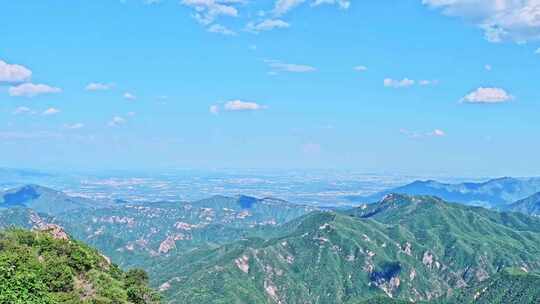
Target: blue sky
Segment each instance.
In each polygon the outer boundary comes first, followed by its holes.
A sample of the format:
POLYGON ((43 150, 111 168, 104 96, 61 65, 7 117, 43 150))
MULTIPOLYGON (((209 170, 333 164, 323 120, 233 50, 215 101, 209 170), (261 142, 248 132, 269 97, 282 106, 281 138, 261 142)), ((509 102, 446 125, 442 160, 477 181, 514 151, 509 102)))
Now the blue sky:
POLYGON ((418 0, 388 1, 305 0, 247 1, 238 0, 86 1, 25 0, 1 2, 0 11, 0 166, 17 167, 94 169, 231 168, 335 168, 425 174, 445 172, 456 175, 539 175, 540 95, 538 81, 540 64, 540 7, 537 0, 466 1, 418 0))

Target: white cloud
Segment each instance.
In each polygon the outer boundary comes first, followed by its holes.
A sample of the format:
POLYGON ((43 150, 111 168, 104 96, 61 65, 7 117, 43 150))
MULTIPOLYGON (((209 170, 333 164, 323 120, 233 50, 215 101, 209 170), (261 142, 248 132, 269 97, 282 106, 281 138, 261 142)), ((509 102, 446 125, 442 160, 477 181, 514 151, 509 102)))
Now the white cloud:
POLYGON ((361 65, 357 66, 356 65, 353 69, 356 71, 363 72, 363 71, 367 71, 369 69, 365 66, 361 65))
POLYGON ((440 129, 434 129, 433 131, 429 132, 423 132, 411 131, 407 129, 400 129, 400 131, 399 132, 409 138, 415 139, 419 139, 429 137, 444 137, 446 136, 446 132, 440 129))
POLYGON ((461 17, 475 24, 484 31, 486 39, 491 42, 499 42, 507 40, 512 40, 518 42, 523 42, 540 39, 540 0, 422 0, 423 4, 433 8, 441 9, 445 15, 461 17))
POLYGON ((59 88, 53 87, 43 84, 24 83, 20 85, 9 88, 9 96, 26 97, 32 97, 43 94, 60 93, 62 90, 59 88))
POLYGON ((196 20, 202 24, 207 25, 213 23, 216 18, 220 16, 238 17, 238 11, 236 7, 233 6, 236 4, 241 4, 245 1, 223 0, 182 0, 180 4, 193 8, 195 11, 194 16, 196 20))
POLYGON ((116 127, 124 124, 128 121, 127 120, 120 116, 115 116, 109 121, 108 126, 112 127, 116 127))
POLYGON ((407 78, 405 78, 401 80, 396 80, 389 78, 385 78, 387 79, 384 79, 383 83, 385 87, 400 88, 410 87, 411 86, 415 84, 415 81, 407 78))
POLYGON ((72 130, 76 129, 80 129, 84 127, 85 125, 82 123, 75 123, 71 124, 66 124, 65 123, 64 128, 68 129, 72 129, 72 130))
POLYGON ((0 61, 0 83, 4 82, 5 83, 16 83, 29 81, 33 73, 27 68, 23 66, 15 64, 9 64, 1 60, 0 61))
POLYGON ((303 73, 314 72, 317 70, 316 68, 308 65, 297 64, 285 63, 282 62, 277 60, 267 60, 263 61, 266 62, 271 69, 274 74, 281 72, 303 73))
POLYGON ((278 15, 282 15, 286 13, 297 6, 306 1, 304 0, 277 0, 274 7, 273 12, 274 14, 278 15))
POLYGON ((254 111, 263 109, 266 107, 257 103, 239 100, 233 100, 226 102, 223 107, 224 110, 229 111, 254 111))
POLYGON ((441 137, 446 136, 446 132, 443 132, 445 131, 439 129, 435 129, 431 134, 432 136, 441 137))
POLYGON ((34 114, 34 113, 30 108, 23 106, 19 106, 21 107, 17 107, 12 113, 15 115, 28 114, 34 114))
POLYGON ((90 91, 103 91, 112 89, 114 86, 113 84, 95 83, 89 83, 85 88, 85 90, 90 91))
POLYGON ((419 83, 418 84, 422 86, 436 85, 440 82, 437 80, 421 80, 417 82, 419 83))
POLYGON ((540 54, 540 48, 538 48, 537 50, 536 48, 535 54, 540 54))
POLYGON ((267 31, 275 29, 280 29, 287 28, 291 25, 290 24, 280 19, 267 19, 258 23, 250 22, 246 25, 246 30, 250 32, 257 33, 263 31, 267 31))
POLYGON ((130 101, 133 101, 137 99, 136 95, 133 94, 129 92, 126 92, 123 94, 123 98, 130 101))
POLYGON ((350 7, 351 3, 351 1, 349 0, 314 0, 311 4, 311 6, 318 6, 324 4, 334 5, 338 5, 340 9, 347 9, 350 7))
POLYGON ((219 104, 213 105, 209 107, 210 113, 218 115, 222 110, 225 111, 256 111, 266 109, 267 107, 254 102, 240 100, 232 100, 228 101, 221 105, 219 104))
POLYGON ((492 70, 492 66, 490 64, 486 64, 484 67, 485 70, 487 71, 491 71, 492 70))
POLYGON ((471 92, 461 99, 461 102, 467 103, 482 104, 489 104, 504 103, 510 101, 514 99, 514 97, 508 93, 503 89, 499 88, 481 87, 471 92))
POLYGON ((60 113, 60 110, 56 108, 51 107, 46 110, 42 112, 42 115, 49 116, 54 115, 60 113))
MULTIPOLYGON (((277 0, 272 11, 273 14, 278 16, 283 15, 295 8, 306 2, 306 0, 277 0)), ((326 4, 327 5, 336 5, 342 9, 348 9, 351 4, 351 0, 313 0, 309 3, 311 7, 315 7, 326 4)))
POLYGON ((218 24, 212 24, 208 29, 209 32, 232 36, 236 35, 237 33, 222 25, 218 24))

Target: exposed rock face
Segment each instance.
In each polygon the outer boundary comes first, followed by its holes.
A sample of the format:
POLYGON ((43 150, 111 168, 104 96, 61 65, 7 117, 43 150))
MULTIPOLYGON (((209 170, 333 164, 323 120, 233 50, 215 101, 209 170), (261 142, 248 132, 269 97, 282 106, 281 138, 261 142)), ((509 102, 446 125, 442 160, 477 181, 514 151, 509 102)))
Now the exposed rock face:
POLYGON ((181 240, 190 239, 190 237, 185 235, 181 233, 177 233, 179 234, 170 235, 161 243, 159 247, 158 252, 163 254, 167 253, 176 247, 176 241, 181 240))
POLYGON ((249 257, 245 255, 243 255, 235 260, 235 263, 236 265, 242 272, 247 273, 249 272, 249 257))
POLYGON ((54 224, 48 224, 39 228, 40 231, 45 232, 51 235, 54 239, 65 240, 69 240, 69 236, 68 235, 64 230, 63 228, 58 225, 54 224))

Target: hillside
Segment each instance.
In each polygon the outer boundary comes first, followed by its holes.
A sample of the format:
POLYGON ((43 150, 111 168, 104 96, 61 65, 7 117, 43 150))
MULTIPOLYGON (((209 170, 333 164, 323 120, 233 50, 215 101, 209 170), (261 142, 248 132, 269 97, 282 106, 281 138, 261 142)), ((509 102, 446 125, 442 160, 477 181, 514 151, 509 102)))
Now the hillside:
POLYGON ((491 180, 480 183, 465 183, 453 184, 441 183, 433 180, 423 181, 418 181, 399 187, 380 192, 369 196, 347 196, 349 200, 356 202, 370 203, 381 199, 388 194, 395 193, 410 195, 430 195, 439 197, 447 201, 457 202, 469 205, 483 206, 489 208, 502 208, 516 201, 527 197, 535 193, 540 192, 540 178, 533 178, 521 179, 505 177, 491 180))
POLYGON ((176 260, 159 266, 163 275, 162 289, 173 303, 343 303, 374 297, 392 297, 407 300, 429 300, 444 296, 466 286, 473 286, 491 277, 500 270, 510 266, 536 270, 540 265, 540 220, 518 214, 503 214, 483 209, 450 204, 433 197, 412 197, 392 194, 379 203, 346 212, 315 212, 285 226, 286 235, 269 240, 251 238, 208 251, 196 251, 180 265, 176 260))
POLYGON ((106 203, 93 201, 85 198, 73 197, 67 195, 59 191, 36 185, 27 185, 14 189, 8 190, 0 194, 0 208, 8 208, 21 207, 30 208, 38 212, 54 215, 72 210, 84 208, 94 208, 106 206, 106 203))
POLYGON ((159 303, 159 296, 148 287, 148 278, 144 272, 139 270, 131 270, 127 272, 123 272, 97 251, 77 241, 71 239, 59 226, 50 225, 42 228, 41 232, 22 230, 8 230, 0 232, 0 303, 50 304, 57 303, 91 303, 146 304, 159 303))
POLYGON ((148 260, 184 252, 198 248, 214 248, 225 243, 236 241, 252 231, 261 231, 272 233, 271 228, 289 221, 316 209, 316 208, 292 204, 285 201, 274 199, 258 199, 244 196, 236 197, 216 196, 212 198, 191 203, 175 203, 171 202, 136 204, 125 204, 90 210, 86 209, 67 212, 57 216, 56 220, 76 237, 100 249, 115 261, 124 266, 143 265, 148 260))
POLYGON ((539 192, 535 194, 522 200, 520 200, 514 203, 507 208, 508 211, 520 212, 526 214, 534 216, 540 216, 540 192, 539 192))
POLYGON ((540 289, 537 287, 540 286, 540 274, 534 273, 529 273, 520 269, 505 269, 491 278, 471 288, 467 288, 461 291, 447 303, 451 304, 530 304, 534 304, 540 302, 540 289))

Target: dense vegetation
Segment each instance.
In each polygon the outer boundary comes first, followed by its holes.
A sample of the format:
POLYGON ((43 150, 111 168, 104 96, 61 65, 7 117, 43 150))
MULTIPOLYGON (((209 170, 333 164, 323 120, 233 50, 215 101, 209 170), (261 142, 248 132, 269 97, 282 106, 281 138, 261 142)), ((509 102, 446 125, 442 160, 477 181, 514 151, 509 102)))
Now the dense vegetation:
POLYGON ((527 269, 538 269, 540 265, 540 220, 520 214, 504 214, 479 208, 450 204, 432 197, 415 197, 392 195, 379 203, 346 212, 319 212, 310 214, 279 228, 284 230, 283 235, 270 240, 248 239, 208 251, 198 251, 150 270, 168 279, 166 294, 173 303, 346 303, 374 297, 392 297, 405 300, 428 301, 447 296, 466 286, 475 286, 507 267, 523 267, 527 269))
MULTIPOLYGON (((70 201, 61 194, 37 188, 39 196, 23 186, 24 192, 12 191, 17 197, 8 196, 8 203, 24 200, 24 204, 14 204, 0 212, 0 227, 13 226, 38 229, 58 223, 75 237, 98 248, 124 267, 142 267, 150 273, 151 279, 142 271, 132 270, 124 273, 94 250, 76 241, 56 239, 45 233, 12 230, 2 233, 0 245, 1 289, 0 303, 155 303, 157 295, 148 288, 148 282, 161 290, 168 303, 197 304, 227 303, 266 304, 280 303, 399 304, 410 302, 437 304, 508 303, 537 304, 540 296, 534 287, 540 283, 536 271, 540 270, 540 219, 517 213, 501 213, 481 208, 452 204, 431 196, 386 195, 380 202, 345 211, 318 211, 314 208, 290 204, 282 200, 218 196, 192 203, 121 203, 92 208, 85 207, 59 212, 59 206, 70 201), (54 217, 24 207, 39 205, 41 210, 55 210, 54 217), (3 271, 14 266, 15 272, 3 271), (59 198, 60 205, 51 207, 59 198)), ((497 184, 513 182, 505 179, 482 185, 482 189, 495 189, 497 184)), ((519 188, 502 191, 516 193, 524 189, 519 188)))
POLYGON ((144 304, 159 303, 159 296, 148 287, 148 277, 144 271, 134 269, 126 272, 122 271, 95 250, 77 241, 65 237, 64 233, 57 231, 51 233, 47 231, 39 232, 15 229, 0 232, 0 304, 45 304, 62 303, 79 304, 87 303, 144 304))
POLYGON ((534 304, 540 303, 540 275, 535 273, 530 273, 518 268, 509 268, 501 271, 491 278, 472 287, 460 290, 455 297, 447 302, 455 304, 534 304))

